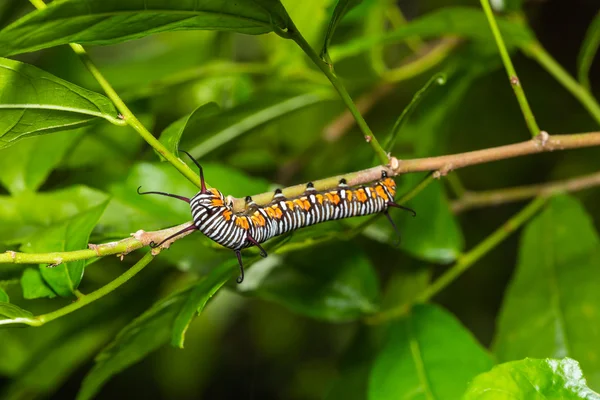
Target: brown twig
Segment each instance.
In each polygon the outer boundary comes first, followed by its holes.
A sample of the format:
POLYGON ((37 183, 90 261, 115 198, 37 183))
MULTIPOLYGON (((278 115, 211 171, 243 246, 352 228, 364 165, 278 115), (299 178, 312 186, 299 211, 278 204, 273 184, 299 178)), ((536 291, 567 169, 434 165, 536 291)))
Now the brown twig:
MULTIPOLYGON (((317 190, 326 190, 336 187, 341 178, 345 178, 350 186, 365 184, 380 179, 382 170, 386 170, 391 176, 414 172, 435 171, 434 176, 438 178, 447 174, 451 171, 468 166, 533 154, 558 150, 600 146, 600 132, 596 132, 562 135, 550 135, 546 132, 542 131, 539 135, 532 139, 523 142, 463 153, 435 157, 421 158, 409 160, 401 160, 391 157, 390 166, 379 166, 356 172, 336 176, 313 182, 317 190)), ((301 195, 306 190, 306 184, 300 184, 283 189, 284 196, 292 198, 301 195)), ((252 197, 255 202, 260 205, 268 204, 273 198, 273 192, 266 192, 252 197)), ((245 199, 232 198, 235 212, 245 211, 245 199)))
POLYGON ((456 214, 463 212, 470 209, 503 204, 524 200, 535 197, 539 195, 547 195, 562 192, 574 192, 598 186, 600 186, 600 171, 595 173, 574 178, 542 184, 538 184, 493 190, 473 192, 466 191, 462 197, 451 204, 452 211, 456 214))

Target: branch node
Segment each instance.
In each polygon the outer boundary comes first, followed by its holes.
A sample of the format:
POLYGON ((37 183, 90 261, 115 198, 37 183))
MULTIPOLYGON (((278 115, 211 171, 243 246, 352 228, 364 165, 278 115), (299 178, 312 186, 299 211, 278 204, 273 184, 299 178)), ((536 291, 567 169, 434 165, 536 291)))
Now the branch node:
POLYGON ((372 141, 372 137, 369 135, 365 135, 365 140, 368 144, 369 143, 372 141))
POLYGON ((61 257, 57 257, 54 261, 54 263, 47 265, 47 268, 54 268, 58 266, 63 263, 63 258, 61 257))
POLYGON ((94 250, 97 256, 99 257, 101 256, 99 248, 99 245, 94 244, 90 243, 89 242, 88 247, 89 249, 94 250))
POLYGON ((547 145, 550 138, 550 135, 545 131, 541 131, 540 130, 539 135, 535 136, 534 140, 536 141, 537 146, 543 148, 541 149, 545 149, 547 145))
POLYGON ((14 251, 6 251, 6 253, 10 256, 13 261, 16 261, 17 255, 18 254, 14 251))
POLYGON ((520 82, 518 77, 516 76, 512 76, 511 75, 510 80, 511 85, 516 86, 520 86, 520 82))
POLYGON ((399 168, 400 162, 396 157, 391 156, 389 165, 390 167, 394 172, 399 168))

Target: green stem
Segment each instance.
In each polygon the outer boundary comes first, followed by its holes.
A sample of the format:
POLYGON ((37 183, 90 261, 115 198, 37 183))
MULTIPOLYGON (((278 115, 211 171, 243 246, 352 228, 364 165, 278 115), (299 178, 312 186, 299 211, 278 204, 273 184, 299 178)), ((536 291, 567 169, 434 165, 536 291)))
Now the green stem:
POLYGON ((34 326, 39 326, 73 312, 99 299, 113 291, 128 281, 138 273, 155 258, 150 250, 149 252, 134 265, 114 280, 97 290, 86 295, 83 295, 74 302, 62 308, 52 312, 34 317, 33 320, 37 322, 34 326))
POLYGON ((324 62, 312 48, 296 28, 292 27, 290 34, 291 39, 294 40, 305 53, 313 62, 326 76, 332 84, 351 113, 354 117, 359 127, 365 136, 365 140, 369 143, 377 155, 382 164, 385 165, 390 162, 386 153, 379 143, 375 136, 360 113, 346 89, 327 63, 324 62))
POLYGON ((537 41, 532 44, 522 48, 523 52, 530 57, 534 59, 544 68, 566 89, 583 105, 598 124, 600 124, 600 106, 589 91, 572 77, 561 65, 556 62, 537 41))
MULTIPOLYGON (((531 218, 543 207, 547 200, 547 196, 540 196, 530 203, 518 213, 507 221, 499 228, 470 251, 462 256, 457 263, 443 274, 434 282, 425 289, 415 300, 415 302, 426 302, 445 288, 486 254, 498 245, 521 226, 531 218)), ((366 320, 370 323, 377 324, 400 317, 406 313, 410 308, 411 304, 402 304, 398 306, 381 312, 372 316, 366 320)))
POLYGON ((497 45, 511 84, 525 119, 527 125, 533 137, 537 136, 540 132, 540 131, 532 111, 529 105, 521 84, 511 60, 507 49, 505 45, 488 0, 481 0, 481 4, 488 21, 497 45))
MULTIPOLYGON (((151 146, 169 162, 183 175, 195 185, 200 187, 199 177, 182 161, 173 154, 157 139, 149 132, 125 104, 110 84, 104 77, 95 65, 85 50, 81 45, 71 43, 69 45, 82 61, 86 67, 94 77, 121 114, 124 120, 151 146)), ((47 7, 43 0, 29 0, 35 7, 40 10, 47 7)))

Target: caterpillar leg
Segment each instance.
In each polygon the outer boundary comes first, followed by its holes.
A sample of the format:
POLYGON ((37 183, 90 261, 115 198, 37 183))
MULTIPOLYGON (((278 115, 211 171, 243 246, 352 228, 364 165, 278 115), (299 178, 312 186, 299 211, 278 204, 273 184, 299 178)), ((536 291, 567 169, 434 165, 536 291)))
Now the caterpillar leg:
POLYGON ((398 204, 391 201, 387 203, 388 207, 393 207, 402 209, 411 213, 412 213, 413 217, 416 217, 416 212, 412 209, 398 204))
POLYGON ((267 253, 257 241, 252 237, 248 234, 247 235, 247 240, 250 242, 260 250, 260 256, 264 258, 268 257, 267 256, 267 253))
POLYGON ((155 194, 174 198, 187 202, 188 204, 190 203, 190 199, 186 197, 168 193, 162 192, 151 191, 147 192, 140 192, 141 187, 140 185, 137 189, 137 193, 140 195, 155 194))
POLYGON ((398 247, 400 245, 401 239, 401 235, 399 230, 394 222, 391 217, 387 209, 382 213, 385 215, 392 226, 395 232, 397 237, 397 241, 394 244, 395 247, 398 247))
POLYGON ((397 227, 389 214, 389 207, 392 207, 399 208, 412 213, 413 217, 417 216, 416 215, 416 212, 410 208, 400 205, 391 201, 387 203, 388 207, 388 208, 384 211, 383 212, 389 221, 393 228, 396 234, 397 238, 396 244, 395 242, 394 244, 395 246, 399 246, 401 239, 401 235, 398 228, 397 227))
POLYGON ((195 225, 191 225, 186 228, 183 229, 168 237, 156 245, 153 241, 149 244, 151 248, 155 248, 159 247, 164 243, 170 240, 179 235, 189 231, 195 230, 199 229, 195 225))
POLYGON ((240 275, 237 279, 236 277, 236 282, 239 284, 243 282, 244 278, 244 269, 242 260, 241 251, 239 250, 235 250, 235 253, 237 257, 239 265, 240 271, 240 275))

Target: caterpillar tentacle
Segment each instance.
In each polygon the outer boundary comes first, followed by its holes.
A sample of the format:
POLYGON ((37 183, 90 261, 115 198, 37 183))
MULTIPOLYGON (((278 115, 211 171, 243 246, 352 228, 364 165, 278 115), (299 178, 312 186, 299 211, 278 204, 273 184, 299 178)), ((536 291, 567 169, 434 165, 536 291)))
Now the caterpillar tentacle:
MULTIPOLYGON (((381 179, 366 186, 350 187, 344 179, 340 179, 337 189, 328 191, 317 191, 312 182, 308 182, 304 194, 294 198, 286 198, 280 189, 275 190, 272 201, 264 206, 257 205, 250 196, 246 197, 246 211, 233 213, 232 204, 217 188, 206 189, 201 166, 186 152, 199 168, 202 190, 189 200, 194 225, 166 239, 157 246, 190 229, 197 229, 214 241, 235 251, 241 272, 236 282, 241 283, 244 278, 244 272, 241 254, 242 249, 253 246, 258 247, 263 258, 268 255, 260 244, 272 238, 297 229, 326 221, 379 213, 384 213, 391 223, 399 238, 400 234, 388 213, 389 207, 401 208, 415 214, 414 210, 394 203, 394 197, 396 193, 396 183, 383 169, 381 179)), ((149 193, 164 194, 159 192, 146 192, 149 193)), ((178 196, 165 194, 177 198, 178 196)))

